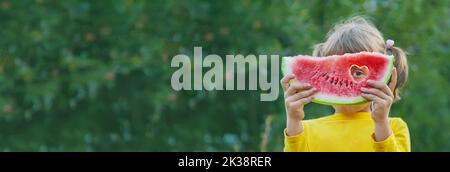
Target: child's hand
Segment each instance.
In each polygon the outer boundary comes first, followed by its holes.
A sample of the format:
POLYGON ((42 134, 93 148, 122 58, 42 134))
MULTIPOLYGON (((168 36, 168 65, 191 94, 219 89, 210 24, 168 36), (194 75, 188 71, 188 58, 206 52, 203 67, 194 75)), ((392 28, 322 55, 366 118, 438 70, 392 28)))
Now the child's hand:
POLYGON ((312 100, 314 94, 317 91, 309 85, 305 83, 301 83, 297 81, 289 82, 296 77, 292 74, 288 74, 281 80, 281 84, 284 90, 285 104, 286 111, 287 115, 287 135, 295 135, 302 132, 303 129, 300 122, 304 117, 304 113, 303 109, 304 105, 308 103, 312 100))
POLYGON ((361 88, 362 96, 363 97, 368 100, 372 101, 372 117, 375 122, 384 122, 388 120, 388 116, 390 108, 394 100, 394 91, 397 79, 397 73, 395 68, 394 67, 392 74, 391 82, 387 85, 382 82, 377 82, 370 80, 368 82, 369 85, 373 87, 374 88, 361 88))
POLYGON ((389 125, 389 112, 392 104, 395 98, 394 93, 397 80, 397 72, 394 67, 391 78, 391 82, 387 85, 382 82, 368 81, 368 84, 374 88, 361 88, 362 95, 361 96, 368 100, 372 101, 371 110, 372 119, 374 120, 375 124, 375 136, 377 141, 383 140, 389 136, 391 132, 389 125), (380 134, 377 135, 377 129, 382 130, 380 134))
POLYGON ((303 109, 304 105, 310 102, 311 101, 316 90, 306 83, 301 83, 295 80, 290 83, 290 80, 294 79, 295 76, 288 74, 281 81, 284 90, 285 104, 286 109, 288 117, 292 119, 298 120, 302 120, 304 118, 304 114, 303 109))

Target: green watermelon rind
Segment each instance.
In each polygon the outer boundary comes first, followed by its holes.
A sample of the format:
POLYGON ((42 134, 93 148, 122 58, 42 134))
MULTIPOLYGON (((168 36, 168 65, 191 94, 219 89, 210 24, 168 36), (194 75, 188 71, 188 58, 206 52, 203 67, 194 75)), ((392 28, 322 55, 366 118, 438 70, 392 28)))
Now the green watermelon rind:
POLYGON ((284 57, 283 56, 282 61, 281 65, 282 67, 281 69, 284 76, 288 74, 289 72, 290 74, 289 70, 290 66, 287 65, 290 64, 286 61, 290 61, 293 57, 284 57))
MULTIPOLYGON (((356 105, 363 104, 368 102, 369 101, 360 96, 358 96, 358 97, 346 100, 345 100, 341 98, 338 99, 329 97, 321 98, 313 97, 312 102, 320 104, 329 105, 356 105)), ((393 55, 389 55, 387 56, 391 62, 389 64, 387 74, 383 80, 386 85, 389 81, 393 70, 395 59, 393 55)), ((291 63, 288 61, 292 60, 293 57, 284 57, 283 56, 281 66, 282 64, 282 71, 283 75, 290 73, 290 66, 287 66, 291 63)))

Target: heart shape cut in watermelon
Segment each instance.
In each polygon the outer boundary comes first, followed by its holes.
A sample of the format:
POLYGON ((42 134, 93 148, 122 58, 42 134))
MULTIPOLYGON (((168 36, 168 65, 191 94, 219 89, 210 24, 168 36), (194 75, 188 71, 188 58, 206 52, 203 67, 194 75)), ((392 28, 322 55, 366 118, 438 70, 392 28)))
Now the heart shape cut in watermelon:
POLYGON ((283 57, 282 64, 282 70, 284 74, 291 73, 295 75, 296 80, 305 83, 309 83, 312 87, 317 89, 318 93, 314 97, 312 101, 317 103, 329 105, 350 105, 364 103, 368 101, 361 96, 360 87, 369 87, 366 80, 382 81, 386 84, 389 80, 393 69, 394 60, 394 56, 373 52, 361 52, 359 53, 349 53, 342 55, 335 55, 323 57, 316 57, 301 55, 293 57, 283 57))

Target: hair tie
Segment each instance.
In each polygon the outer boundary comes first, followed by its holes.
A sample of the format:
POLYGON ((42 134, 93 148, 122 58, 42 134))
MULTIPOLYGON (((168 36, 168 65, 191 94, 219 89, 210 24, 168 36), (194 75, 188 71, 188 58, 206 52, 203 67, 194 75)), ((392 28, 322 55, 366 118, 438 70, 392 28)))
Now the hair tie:
POLYGON ((386 41, 386 49, 390 49, 394 46, 395 42, 393 40, 389 39, 386 41))
POLYGON ((387 54, 389 49, 389 51, 392 51, 392 47, 394 46, 395 42, 393 40, 389 39, 386 41, 384 53, 387 54))

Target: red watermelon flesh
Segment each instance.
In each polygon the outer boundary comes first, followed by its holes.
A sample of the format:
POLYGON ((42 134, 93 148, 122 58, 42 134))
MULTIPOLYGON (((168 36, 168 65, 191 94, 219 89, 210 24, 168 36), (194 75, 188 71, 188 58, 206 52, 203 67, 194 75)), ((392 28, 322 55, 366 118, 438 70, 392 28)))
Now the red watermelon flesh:
POLYGON ((314 88, 318 89, 318 93, 314 97, 313 102, 331 105, 346 105, 363 103, 367 101, 360 96, 360 87, 368 87, 367 80, 382 81, 386 83, 389 79, 393 68, 393 56, 389 56, 380 53, 362 52, 360 53, 356 53, 323 57, 315 57, 299 55, 294 57, 287 57, 283 58, 283 69, 285 73, 291 73, 295 75, 297 80, 301 82, 308 83, 314 88))

